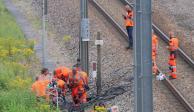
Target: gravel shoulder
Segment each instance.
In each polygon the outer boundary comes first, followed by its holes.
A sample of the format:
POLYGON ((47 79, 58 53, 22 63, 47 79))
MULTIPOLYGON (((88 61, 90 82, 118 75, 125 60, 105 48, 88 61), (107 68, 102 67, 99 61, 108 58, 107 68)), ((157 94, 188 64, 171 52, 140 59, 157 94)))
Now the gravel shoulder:
MULTIPOLYGON (((6 0, 6 4, 10 6, 15 8, 12 11, 12 12, 16 18, 16 19, 21 27, 27 38, 31 39, 36 41, 35 50, 41 64, 42 58, 42 43, 41 45, 42 40, 41 20, 38 16, 38 13, 34 11, 34 9, 31 5, 31 0, 22 1, 20 0, 6 0)), ((60 45, 59 47, 56 39, 57 35, 56 35, 51 31, 47 31, 48 35, 46 39, 45 37, 45 50, 46 54, 45 58, 46 62, 46 67, 48 67, 51 71, 57 66, 65 64, 63 63, 68 63, 67 66, 70 67, 72 66, 71 57, 70 59, 69 53, 67 49, 61 50, 60 45)))
MULTIPOLYGON (((178 89, 184 94, 186 94, 189 89, 191 91, 194 90, 190 85, 186 92, 186 85, 189 85, 193 83, 192 79, 193 79, 191 75, 193 70, 189 67, 184 62, 183 60, 179 58, 178 60, 178 64, 177 69, 178 67, 178 73, 179 77, 176 81, 172 81, 175 83, 176 86, 178 84, 178 89), (179 83, 177 82, 181 81, 181 83, 179 83), (184 78, 187 77, 189 78, 184 78)), ((109 1, 99 0, 98 2, 114 17, 123 27, 124 28, 123 24, 122 24, 123 22, 120 11, 121 12, 123 12, 122 4, 117 0, 112 0, 111 2, 109 1), (115 7, 112 7, 113 6, 115 7)), ((163 71, 168 71, 168 63, 167 65, 168 59, 168 52, 166 49, 162 49, 167 45, 161 40, 158 41, 160 41, 159 46, 159 53, 158 57, 159 57, 157 61, 160 68, 162 68, 163 71), (162 57, 164 58, 161 58, 162 57)), ((164 102, 163 98, 164 97, 162 94, 163 93, 159 93, 160 89, 164 90, 165 89, 164 86, 159 86, 162 88, 159 88, 158 85, 154 84, 158 82, 154 81, 153 90, 154 88, 154 97, 157 97, 155 101, 154 99, 154 107, 156 111, 160 111, 162 107, 163 108, 167 108, 169 105, 162 105, 161 107, 157 105, 164 104, 165 104, 169 101, 164 102), (160 96, 163 96, 163 97, 161 97, 160 96), (168 106, 166 107, 163 106, 168 106), (158 95, 159 94, 161 95, 158 95)), ((181 111, 179 108, 180 105, 178 106, 177 107, 175 103, 175 106, 173 106, 177 108, 176 112, 177 111, 181 111)), ((189 94, 192 95, 192 93, 189 94)), ((192 103, 192 100, 191 101, 192 103)))
POLYGON ((193 50, 194 44, 194 37, 193 39, 194 31, 194 1, 192 0, 153 0, 153 20, 156 25, 163 31, 167 34, 170 32, 168 31, 173 31, 177 32, 178 37, 180 41, 180 45, 183 50, 193 59, 194 59, 194 48, 193 50))
MULTIPOLYGON (((48 21, 50 30, 55 29, 54 34, 49 35, 47 42, 48 48, 49 59, 53 61, 55 66, 60 65, 65 65, 69 67, 74 63, 78 55, 78 51, 79 29, 79 19, 80 21, 79 13, 79 0, 57 0, 57 2, 53 0, 48 2, 49 9, 48 10, 48 21), (64 37, 71 37, 67 41, 63 41, 64 37)), ((90 58, 90 62, 95 61, 96 59, 96 47, 94 44, 94 39, 95 41, 97 31, 100 31, 105 44, 102 49, 102 65, 103 83, 110 81, 111 77, 118 78, 124 76, 128 77, 131 76, 131 68, 130 63, 132 63, 132 51, 127 52, 123 49, 126 45, 123 42, 122 38, 110 24, 89 4, 89 14, 91 22, 91 27, 90 58)), ((179 107, 181 107, 165 87, 159 82, 154 81, 154 100, 155 104, 154 108, 156 112, 172 112, 185 112, 179 107)), ((121 112, 132 112, 133 100, 133 95, 129 95, 129 93, 125 93, 125 94, 118 97, 110 103, 117 105, 121 108, 121 112)), ((122 26, 123 22, 121 18, 119 11, 123 12, 120 6, 114 4, 119 1, 113 0, 99 0, 99 2, 105 3, 104 7, 108 7, 109 11, 115 13, 111 13, 120 23, 122 26), (114 5, 115 9, 111 9, 110 4, 114 5), (118 11, 113 11, 116 9, 118 11)), ((33 0, 32 4, 26 4, 24 5, 22 1, 16 2, 18 7, 24 10, 27 5, 33 6, 37 12, 32 12, 36 15, 40 15, 40 0, 33 0)), ((161 51, 158 53, 163 53, 163 57, 167 56, 166 50, 161 51)), ((165 59, 163 61, 159 61, 162 65, 167 62, 165 59)), ((189 69, 187 74, 192 74, 189 69)), ((181 69, 183 66, 177 66, 181 69)), ((39 31, 39 39, 40 37, 40 29, 39 31)), ((185 64, 181 60, 180 63, 185 64)), ((187 78, 183 81, 187 82, 187 78)), ((162 49, 162 47, 159 48, 162 49)))
MULTIPOLYGON (((95 8, 93 8, 89 3, 89 11, 90 23, 92 23, 90 27, 91 37, 91 41, 89 44, 90 55, 89 60, 91 61, 89 62, 96 61, 96 46, 94 45, 94 41, 96 37, 98 30, 101 34, 101 38, 103 39, 104 43, 102 50, 102 82, 105 83, 111 81, 112 78, 117 79, 119 79, 122 75, 126 78, 130 77, 131 75, 131 71, 132 55, 132 51, 127 52, 124 47, 128 44, 123 42, 121 35, 118 33, 116 31, 105 19, 105 18, 98 13, 95 8)), ((48 12, 48 18, 49 24, 52 28, 56 29, 56 31, 58 35, 57 40, 62 40, 65 35, 68 35, 72 38, 67 42, 59 42, 59 46, 63 49, 69 49, 70 54, 75 60, 79 52, 78 51, 79 29, 79 24, 80 19, 79 12, 79 0, 64 0, 58 0, 57 2, 55 1, 49 1, 48 4, 49 7, 48 12)), ((120 109, 121 107, 121 112, 132 112, 132 103, 131 99, 132 99, 128 92, 123 95, 119 96, 123 98, 117 98, 114 100, 110 102, 110 104, 114 104, 119 106, 120 109)), ((109 87, 113 84, 117 83, 118 85, 122 84, 127 82, 121 81, 119 84, 118 83, 118 81, 110 83, 106 86, 108 87, 103 89, 103 90, 107 89, 109 87)), ((33 2, 37 10, 41 8, 36 7, 38 7, 38 2, 33 2)), ((91 63, 90 63, 90 67, 91 67, 91 63)))
MULTIPOLYGON (((194 59, 193 56, 193 48, 194 42, 193 35, 194 25, 193 27, 194 21, 194 1, 192 0, 172 0, 168 1, 164 0, 154 0, 153 3, 153 17, 154 23, 156 23, 167 35, 169 31, 173 30, 177 32, 180 42, 180 46, 190 57, 194 59)), ((194 96, 193 98, 194 92, 194 87, 191 85, 194 85, 193 79, 194 81, 193 69, 179 57, 178 57, 177 62, 178 78, 179 79, 172 81, 185 97, 192 105, 194 108, 194 96)), ((162 57, 166 55, 162 55, 167 53, 167 51, 162 51, 162 48, 160 48, 162 57)), ((164 63, 164 61, 160 61, 162 66, 166 61, 167 63, 167 59, 166 58, 164 63)))

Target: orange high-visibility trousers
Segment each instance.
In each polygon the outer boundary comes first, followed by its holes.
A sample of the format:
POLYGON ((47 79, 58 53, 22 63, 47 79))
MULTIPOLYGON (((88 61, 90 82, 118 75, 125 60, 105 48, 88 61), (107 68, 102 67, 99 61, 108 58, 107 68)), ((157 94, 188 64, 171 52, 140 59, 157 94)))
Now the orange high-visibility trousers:
POLYGON ((171 66, 170 75, 173 79, 176 79, 177 77, 176 70, 176 66, 171 66))
POLYGON ((75 104, 84 103, 88 102, 87 101, 87 94, 83 87, 77 86, 79 87, 75 87, 71 89, 72 91, 72 95, 71 93, 72 97, 72 98, 75 104))
POLYGON ((170 76, 174 79, 178 78, 177 77, 176 70, 177 72, 176 67, 176 60, 174 59, 170 56, 169 59, 168 65, 169 63, 170 76))

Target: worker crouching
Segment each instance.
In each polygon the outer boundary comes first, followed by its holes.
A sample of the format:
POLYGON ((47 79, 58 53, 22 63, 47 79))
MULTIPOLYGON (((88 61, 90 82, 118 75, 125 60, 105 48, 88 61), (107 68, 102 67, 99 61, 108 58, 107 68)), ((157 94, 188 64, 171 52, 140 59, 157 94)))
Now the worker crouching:
POLYGON ((67 83, 68 79, 68 76, 71 71, 69 68, 62 66, 57 68, 54 70, 54 77, 62 80, 67 83))
POLYGON ((49 96, 52 102, 52 104, 54 104, 55 106, 59 105, 57 106, 62 107, 66 102, 65 96, 66 96, 67 89, 66 84, 63 80, 55 78, 54 77, 48 86, 47 91, 50 96, 49 96))
POLYGON ((41 80, 40 79, 37 75, 36 80, 32 85, 31 90, 34 94, 35 93, 37 101, 41 101, 41 99, 47 99, 45 100, 49 101, 49 97, 46 93, 46 89, 45 82, 41 80))

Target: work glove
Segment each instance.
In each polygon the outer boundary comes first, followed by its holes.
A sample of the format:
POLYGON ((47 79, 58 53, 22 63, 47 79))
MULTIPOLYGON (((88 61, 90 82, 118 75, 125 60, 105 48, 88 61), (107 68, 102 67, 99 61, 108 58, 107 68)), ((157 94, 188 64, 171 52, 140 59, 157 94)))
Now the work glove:
POLYGON ((156 76, 156 80, 160 80, 160 81, 165 79, 166 76, 162 73, 158 73, 160 74, 156 76))

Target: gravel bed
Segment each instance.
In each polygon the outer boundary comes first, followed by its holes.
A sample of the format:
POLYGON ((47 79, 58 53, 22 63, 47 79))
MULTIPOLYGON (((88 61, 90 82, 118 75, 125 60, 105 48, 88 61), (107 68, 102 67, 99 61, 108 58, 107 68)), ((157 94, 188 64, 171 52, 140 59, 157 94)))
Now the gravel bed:
MULTIPOLYGON (((175 86, 183 95, 192 105, 193 107, 194 105, 194 96, 193 98, 194 92, 194 86, 193 88, 194 83, 193 81, 194 77, 193 72, 193 68, 190 67, 183 59, 178 56, 177 61, 177 74, 178 78, 176 80, 172 80, 172 82, 175 86)), ((159 67, 162 68, 162 71, 166 71, 167 75, 168 73, 168 63, 167 65, 168 59, 168 51, 164 49, 163 45, 164 47, 166 44, 160 40, 159 39, 160 43, 159 50, 158 54, 161 55, 159 56, 164 58, 159 58, 157 59, 158 63, 157 61, 159 67)))
MULTIPOLYGON (((78 55, 78 51, 79 29, 79 23, 80 19, 79 14, 79 1, 77 0, 62 0, 57 0, 57 2, 52 0, 48 2, 49 7, 48 18, 49 26, 52 29, 56 30, 55 38, 52 38, 53 41, 48 42, 51 44, 56 41, 55 45, 50 46, 51 50, 48 52, 52 52, 54 58, 55 56, 56 63, 61 65, 64 64, 68 66, 71 66, 73 62, 74 62, 78 55), (71 37, 69 40, 63 41, 64 37, 71 37), (60 60, 66 57, 68 61, 60 60), (58 50, 54 49, 57 48, 58 50)), ((116 31, 93 7, 89 5, 89 14, 91 25, 90 59, 90 63, 91 62, 96 60, 96 47, 94 44, 94 39, 95 41, 97 31, 100 31, 103 39, 104 40, 104 44, 102 48, 102 66, 103 82, 108 82, 113 77, 117 77, 121 76, 126 75, 127 78, 131 74, 127 71, 130 71, 131 67, 128 63, 132 63, 132 51, 127 52, 123 49, 126 45, 125 42, 123 46, 123 41, 121 37, 116 31)), ((155 103, 154 110, 158 112, 163 111, 168 112, 182 112, 180 108, 181 108, 180 104, 176 103, 175 104, 175 100, 169 91, 159 82, 154 82, 153 88, 154 90, 154 101, 155 103)), ((133 97, 127 93, 118 97, 115 100, 111 101, 111 103, 119 106, 121 112, 128 112, 133 111, 132 106, 133 97), (118 101, 121 100, 123 101, 118 101)), ((33 5, 38 12, 40 8, 39 6, 40 0, 33 0, 33 5)), ((122 16, 118 16, 118 20, 119 20, 121 24, 123 23, 121 17, 122 16)), ((114 3, 115 0, 111 0, 111 3, 114 3)), ((162 61, 166 63, 168 61, 162 61)), ((106 0, 102 2, 107 2, 106 0)), ((118 7, 118 9, 122 9, 118 7)), ((116 7, 118 6, 113 6, 116 7)))
MULTIPOLYGON (((178 85, 178 89, 180 89, 183 94, 185 94, 189 91, 187 90, 191 91, 194 90, 194 88, 191 86, 190 86, 187 88, 186 89, 186 85, 189 85, 193 84, 192 77, 194 76, 191 76, 193 70, 190 67, 186 66, 183 60, 179 58, 178 61, 178 67, 177 65, 178 73, 178 77, 179 77, 176 81, 172 81, 176 83, 175 85, 178 85), (178 83, 180 79, 182 83, 178 84, 178 83), (184 73, 183 71, 184 69, 184 73), (183 80, 184 78, 184 82, 183 80), (187 77, 189 78, 186 78, 187 77)), ((123 10, 122 6, 124 6, 117 0, 111 0, 111 2, 109 1, 102 0, 98 0, 98 1, 113 17, 114 18, 118 21, 119 21, 120 25, 124 25, 120 23, 124 22, 123 21, 121 15, 122 10, 123 10), (115 7, 112 7, 113 6, 115 7), (118 19, 119 18, 121 19, 118 19)), ((159 51, 160 57, 165 57, 167 58, 162 58, 158 59, 158 63, 160 67, 164 71, 169 71, 167 70, 168 66, 167 64, 168 60, 168 57, 165 56, 168 56, 168 51, 166 49, 162 49, 167 45, 161 40, 160 41, 159 51)), ((165 102, 161 102, 165 100, 161 100, 162 98, 162 93, 160 93, 161 95, 157 95, 159 94, 158 92, 161 89, 163 90, 165 88, 159 88, 155 87, 156 86, 154 82, 153 88, 154 88, 154 95, 159 100, 154 100, 154 105, 155 103, 154 109, 157 111, 161 111, 161 109, 159 108, 163 108, 157 105, 164 104, 168 104, 165 102), (156 95, 155 95, 156 93, 158 94, 156 95)), ((192 91, 187 97, 189 100, 190 94, 191 96, 193 95, 192 91)), ((179 110, 180 110, 178 106, 176 106, 178 111, 179 110)), ((167 106, 166 108, 170 105, 161 105, 163 106, 167 106)), ((193 102, 192 98, 190 101, 193 102)))
POLYGON ((194 1, 192 0, 169 0, 171 1, 163 0, 153 0, 153 19, 154 23, 158 26, 159 26, 167 35, 169 31, 176 31, 179 39, 181 42, 180 41, 181 46, 186 53, 189 54, 194 60, 194 48, 193 50, 194 44, 194 37, 193 39, 194 31, 194 8, 194 1))
MULTIPOLYGON (((69 55, 69 51, 66 49, 60 50, 61 48, 62 47, 58 46, 58 43, 56 39, 57 36, 56 35, 53 31, 48 31, 48 36, 45 40, 46 46, 45 53, 46 51, 46 57, 45 57, 47 62, 45 63, 49 64, 50 71, 52 71, 56 66, 63 65, 65 62, 66 64, 66 66, 71 67, 73 63, 73 62, 69 55)), ((35 11, 34 7, 31 6, 31 0, 24 0, 26 1, 18 0, 12 0, 12 1, 19 10, 24 17, 29 23, 30 24, 29 29, 32 29, 32 31, 30 32, 32 36, 30 36, 31 38, 32 39, 36 41, 35 51, 36 49, 36 51, 41 49, 41 35, 42 37, 41 28, 41 20, 38 13, 35 11)), ((40 59, 41 58, 41 54, 40 54, 36 56, 40 59)), ((26 36, 28 36, 27 34, 26 36)))
MULTIPOLYGON (((96 46, 94 45, 94 41, 96 37, 98 30, 101 34, 101 38, 103 39, 104 43, 102 47, 102 81, 103 83, 108 82, 114 78, 120 78, 120 76, 124 76, 128 77, 131 75, 130 70, 131 72, 132 55, 132 51, 126 51, 124 47, 128 45, 125 43, 120 34, 118 34, 116 30, 107 22, 103 16, 101 16, 89 3, 89 11, 90 23, 92 23, 90 27, 91 37, 91 41, 89 44, 90 55, 89 60, 91 61, 89 62, 96 61, 96 46)), ((64 0, 58 0, 56 1, 49 1, 48 20, 51 27, 56 29, 58 35, 59 45, 63 51, 64 47, 68 49, 72 58, 77 58, 78 52, 79 29, 79 23, 80 19, 79 12, 79 0, 66 0, 64 3, 64 0), (67 42, 61 42, 60 40, 66 35, 73 37, 67 42)), ((126 109, 127 105, 133 105, 129 102, 132 102, 131 99, 126 99, 126 101, 121 100, 119 101, 115 100, 111 101, 112 104, 116 104, 119 105, 119 108, 126 108, 123 110, 119 110, 122 112, 127 112, 125 111, 126 110, 131 111, 131 109, 126 109)), ((127 92, 125 95, 121 95, 122 99, 125 99, 127 92)), ((35 6, 39 6, 34 2, 33 2, 35 6)), ((113 82, 114 85, 117 82, 113 82)), ((128 98, 131 97, 128 94, 128 98)), ((36 8, 37 10, 41 8, 36 8)), ((90 63, 90 67, 91 67, 91 63, 90 63)))

